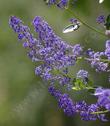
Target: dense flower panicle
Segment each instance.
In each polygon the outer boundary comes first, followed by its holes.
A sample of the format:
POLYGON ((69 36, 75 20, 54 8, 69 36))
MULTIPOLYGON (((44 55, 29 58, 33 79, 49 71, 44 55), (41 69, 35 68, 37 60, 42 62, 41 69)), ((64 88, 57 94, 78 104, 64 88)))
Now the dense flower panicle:
MULTIPOLYGON (((81 117, 82 120, 94 120, 99 119, 103 121, 105 121, 105 114, 97 114, 93 113, 99 111, 101 107, 106 107, 104 108, 110 111, 110 90, 108 89, 102 89, 100 88, 96 90, 95 94, 98 98, 98 104, 94 104, 88 105, 83 101, 84 102, 73 102, 71 98, 66 93, 62 94, 62 92, 54 88, 56 87, 54 87, 56 80, 62 86, 66 85, 70 88, 73 83, 73 82, 72 78, 68 76, 69 71, 68 70, 68 66, 74 66, 77 60, 79 56, 80 58, 82 55, 83 50, 79 43, 73 46, 68 44, 55 34, 51 27, 42 18, 38 16, 33 20, 33 23, 35 30, 38 34, 38 38, 36 39, 30 31, 29 27, 24 25, 22 21, 16 17, 15 16, 11 16, 9 22, 9 23, 11 27, 18 35, 18 39, 23 41, 23 47, 28 49, 27 55, 35 62, 40 62, 40 65, 35 68, 35 74, 41 76, 44 80, 48 80, 51 84, 51 86, 49 86, 48 90, 52 96, 56 98, 58 102, 59 108, 63 109, 64 113, 69 116, 73 116, 75 113, 79 113, 81 117)), ((101 59, 102 56, 106 56, 109 60, 110 54, 109 52, 110 48, 110 43, 109 39, 106 43, 106 48, 104 52, 95 52, 90 49, 87 52, 88 58, 86 58, 97 71, 106 71, 108 66, 108 63, 102 62, 101 59)), ((85 81, 88 77, 88 72, 84 70, 80 70, 77 74, 76 78, 80 78, 84 80, 85 81)), ((63 8, 64 7, 65 7, 68 1, 64 0, 59 1, 59 7, 63 8)), ((54 4, 55 0, 49 0, 50 4, 54 4)))
POLYGON ((105 107, 106 109, 110 111, 110 89, 107 89, 97 88, 94 95, 98 97, 98 103, 101 107, 105 107))
POLYGON ((92 120, 96 120, 97 118, 98 117, 94 114, 92 114, 90 113, 94 111, 94 106, 91 110, 91 107, 87 107, 89 108, 85 111, 81 111, 80 114, 82 120, 86 120, 87 121, 92 120))
POLYGON ((59 79, 60 81, 58 82, 62 85, 65 85, 70 83, 71 79, 70 77, 60 77, 59 79))
POLYGON ((62 94, 59 90, 57 90, 52 86, 50 86, 49 89, 50 94, 55 97, 58 101, 59 108, 63 109, 64 113, 69 116, 73 116, 75 113, 75 105, 72 100, 73 99, 69 98, 70 97, 66 94, 62 94))
POLYGON ((100 110, 100 106, 99 108, 98 104, 95 104, 87 105, 85 101, 84 101, 73 103, 72 99, 66 94, 62 94, 59 90, 57 90, 52 86, 51 85, 48 89, 51 95, 55 97, 56 98, 58 102, 59 108, 63 109, 64 113, 68 116, 74 116, 75 113, 79 113, 81 117, 82 120, 86 120, 86 121, 99 119, 103 121, 107 121, 105 118, 105 114, 96 114, 93 112, 98 112, 100 110))
POLYGON ((76 105, 76 112, 80 114, 82 120, 89 121, 90 120, 94 120, 98 119, 102 121, 107 121, 105 117, 105 114, 96 114, 94 113, 100 111, 100 106, 99 108, 98 104, 96 104, 86 105, 88 104, 84 101, 79 101, 81 102, 77 102, 76 105))
POLYGON ((48 90, 50 94, 56 98, 58 100, 61 95, 61 93, 58 89, 57 91, 54 86, 49 86, 48 90))
POLYGON ((96 22, 100 24, 104 24, 105 22, 105 16, 103 15, 101 15, 97 17, 96 22))
POLYGON ((23 46, 24 48, 28 48, 28 52, 27 53, 30 58, 35 62, 41 62, 41 65, 35 68, 35 73, 36 75, 40 75, 43 79, 48 80, 58 80, 62 85, 66 84, 69 87, 71 87, 70 80, 70 78, 67 78, 61 75, 57 76, 52 74, 51 71, 57 69, 65 68, 72 65, 76 65, 75 64, 77 60, 77 57, 79 57, 83 51, 81 46, 78 44, 72 46, 68 44, 64 41, 58 36, 56 35, 52 29, 48 24, 48 23, 44 21, 41 17, 37 16, 33 21, 33 23, 35 30, 38 34, 38 39, 34 38, 30 31, 30 30, 27 26, 23 25, 23 23, 21 20, 14 16, 13 16, 11 17, 10 18, 9 23, 12 28, 18 35, 19 40, 23 40, 23 46))
POLYGON ((39 45, 39 40, 38 40, 32 36, 34 35, 32 34, 31 33, 29 27, 24 25, 22 21, 18 18, 14 16, 11 16, 9 20, 9 23, 11 27, 18 35, 18 39, 24 41, 23 43, 23 47, 25 48, 29 48, 28 49, 27 55, 32 59, 32 61, 36 62, 38 61, 42 61, 42 57, 40 55, 39 57, 38 50, 38 49, 42 47, 39 45))
POLYGON ((11 26, 13 24, 13 26, 16 25, 21 24, 19 23, 23 23, 21 22, 23 21, 15 16, 11 16, 10 20, 9 18, 9 23, 11 26), (11 24, 11 23, 12 23, 12 24, 11 24))
POLYGON ((102 121, 107 121, 106 117, 105 119, 105 114, 95 114, 96 111, 97 113, 100 109, 98 105, 96 104, 93 104, 89 105, 87 109, 85 111, 81 111, 80 113, 81 119, 86 121, 93 120, 94 121, 98 119, 102 121))
POLYGON ((52 70, 53 69, 60 69, 71 65, 75 65, 76 61, 78 56, 80 56, 82 51, 82 47, 78 44, 77 44, 74 46, 69 45, 53 32, 52 28, 48 25, 49 24, 42 19, 42 18, 37 16, 33 21, 33 24, 36 32, 38 33, 40 45, 44 46, 38 51, 40 55, 42 55, 44 63, 45 63, 45 66, 50 66, 52 70))
POLYGON ((62 94, 59 99, 58 102, 60 108, 63 109, 64 113, 69 116, 73 116, 74 115, 76 110, 75 107, 75 106, 71 98, 68 98, 70 97, 66 94, 62 94))
POLYGON ((103 71, 107 71, 108 65, 108 63, 100 62, 96 61, 92 61, 91 66, 96 68, 97 73, 98 72, 103 71))
POLYGON ((28 44, 29 42, 29 45, 30 47, 34 45, 37 41, 34 37, 33 39, 33 36, 30 32, 30 30, 28 26, 23 25, 22 21, 18 18, 14 16, 11 16, 10 21, 9 19, 9 23, 11 27, 18 35, 18 39, 20 40, 24 40, 25 39, 28 44))

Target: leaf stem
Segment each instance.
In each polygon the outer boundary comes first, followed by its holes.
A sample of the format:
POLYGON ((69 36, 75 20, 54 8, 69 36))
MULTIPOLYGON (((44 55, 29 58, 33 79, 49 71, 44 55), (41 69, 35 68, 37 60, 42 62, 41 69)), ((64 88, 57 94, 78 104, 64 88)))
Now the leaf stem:
POLYGON ((109 112, 110 112, 109 110, 104 110, 106 111, 101 111, 93 112, 90 114, 103 114, 109 112))
POLYGON ((91 87, 85 87, 81 88, 81 87, 74 86, 73 88, 72 86, 72 89, 78 91, 86 89, 87 90, 95 90, 97 88, 91 87))
POLYGON ((110 60, 106 59, 98 59, 100 60, 88 58, 85 57, 85 60, 90 61, 97 61, 110 63, 110 60))
POLYGON ((99 58, 101 59, 96 59, 84 57, 78 57, 77 60, 83 60, 81 59, 88 61, 97 61, 106 63, 110 63, 110 60, 108 59, 103 59, 99 58))

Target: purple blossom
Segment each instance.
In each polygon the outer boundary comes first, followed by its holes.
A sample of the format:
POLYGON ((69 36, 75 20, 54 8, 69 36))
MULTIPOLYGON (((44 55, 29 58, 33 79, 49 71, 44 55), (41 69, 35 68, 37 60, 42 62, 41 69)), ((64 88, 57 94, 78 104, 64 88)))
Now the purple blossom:
POLYGON ((42 66, 38 66, 37 68, 36 66, 35 73, 36 75, 40 75, 42 72, 42 66))
POLYGON ((58 7, 63 8, 67 7, 69 0, 60 0, 60 1, 57 5, 58 7))
POLYGON ((100 24, 104 24, 105 22, 105 16, 103 15, 101 15, 97 17, 96 22, 100 24))
POLYGON ((71 98, 66 94, 62 94, 59 99, 58 102, 60 108, 63 109, 64 113, 68 116, 73 116, 74 115, 76 110, 75 109, 74 103, 73 102, 71 98))
POLYGON ((64 113, 68 116, 73 116, 75 113, 75 108, 74 104, 72 100, 67 94, 63 94, 58 90, 57 90, 52 86, 50 86, 49 89, 50 94, 55 97, 58 101, 59 108, 63 109, 64 113))
POLYGON ((55 97, 56 98, 58 102, 59 108, 63 109, 64 113, 69 116, 74 116, 75 113, 79 113, 81 117, 82 120, 86 120, 86 121, 99 119, 103 121, 107 121, 105 118, 105 114, 97 114, 93 113, 96 112, 100 111, 100 106, 99 108, 98 104, 95 104, 87 105, 85 101, 77 102, 76 103, 72 101, 72 100, 69 96, 68 94, 62 94, 61 91, 57 90, 52 86, 51 85, 48 89, 51 95, 55 97))
POLYGON ((18 35, 19 40, 25 41, 23 43, 23 47, 26 48, 28 48, 28 53, 27 51, 28 56, 32 59, 33 62, 40 62, 43 64, 37 67, 36 66, 35 73, 36 75, 40 75, 43 79, 48 80, 52 80, 54 79, 55 81, 58 80, 63 84, 65 83, 65 84, 69 85, 69 79, 62 77, 62 75, 59 75, 59 77, 51 73, 52 70, 57 69, 67 68, 69 66, 75 65, 76 61, 77 61, 77 57, 79 57, 82 51, 82 47, 78 44, 72 46, 68 44, 55 34, 51 27, 49 26, 47 22, 45 22, 42 18, 38 16, 34 18, 33 23, 35 30, 38 34, 38 38, 36 40, 33 35, 27 25, 26 27, 21 20, 14 16, 11 16, 9 22, 9 23, 11 27, 18 35), (61 80, 58 79, 61 78, 61 80))
POLYGON ((18 34, 18 39, 21 40, 25 40, 24 48, 25 47, 27 47, 27 45, 31 47, 35 45, 34 44, 38 41, 32 36, 34 35, 30 33, 30 30, 28 26, 23 25, 22 21, 18 18, 14 16, 11 16, 9 20, 9 24, 12 29, 18 34), (28 44, 26 44, 27 41, 28 44))
POLYGON ((96 104, 86 105, 88 104, 84 101, 79 101, 81 102, 77 102, 76 105, 76 112, 80 114, 81 118, 81 119, 86 121, 99 119, 103 121, 107 121, 105 118, 105 114, 97 114, 93 113, 96 112, 100 111, 100 106, 99 108, 98 104, 96 104))
POLYGON ((107 40, 106 43, 105 47, 108 48, 110 48, 110 40, 107 40))
POLYGON ((82 111, 84 111, 88 109, 88 107, 85 101, 80 101, 76 103, 76 112, 79 113, 82 111))
POLYGON ((73 51, 73 55, 78 56, 80 56, 83 50, 81 46, 79 45, 81 44, 76 44, 73 48, 72 53, 73 51))
POLYGON ((63 76, 65 77, 60 77, 59 79, 59 83, 62 85, 69 85, 71 82, 71 78, 69 77, 63 76))
POLYGON ((15 17, 17 16, 11 16, 11 18, 9 20, 9 24, 16 32, 17 26, 21 23, 23 22, 18 18, 15 17))
POLYGON ((107 121, 106 117, 105 119, 105 114, 95 114, 96 111, 97 113, 100 109, 98 105, 96 104, 92 104, 86 107, 88 108, 84 111, 84 110, 80 112, 81 119, 87 121, 91 120, 96 121, 94 120, 100 119, 102 121, 107 121))
POLYGON ((45 80, 51 80, 53 76, 52 75, 52 74, 46 71, 40 76, 45 80))
POLYGON ((41 17, 35 17, 35 20, 34 18, 33 23, 35 30, 38 34, 40 43, 42 44, 40 45, 44 45, 42 46, 44 47, 39 50, 39 54, 43 56, 43 59, 47 66, 49 65, 50 66, 55 69, 59 69, 72 65, 74 65, 77 59, 77 58, 80 54, 82 50, 81 46, 79 44, 74 46, 69 45, 54 33, 52 29, 48 24, 48 23, 44 21, 41 17), (74 54, 72 54, 72 52, 74 49, 74 54))
POLYGON ((95 52, 90 49, 89 48, 87 52, 86 52, 89 57, 89 58, 86 59, 91 63, 91 66, 96 69, 96 71, 100 72, 103 71, 103 72, 108 71, 108 67, 109 65, 107 61, 105 62, 102 57, 105 57, 106 59, 106 56, 109 61, 110 57, 110 42, 108 39, 106 42, 106 46, 105 44, 106 48, 104 52, 95 52))
POLYGON ((102 72, 107 71, 108 65, 108 63, 101 62, 97 61, 92 61, 91 64, 92 67, 96 68, 96 71, 99 72, 104 71, 102 72))
POLYGON ((23 47, 25 48, 29 47, 29 43, 25 42, 23 42, 23 47))
POLYGON ((88 78, 88 72, 84 70, 79 70, 77 74, 77 78, 80 78, 85 79, 83 78, 88 78))
MULTIPOLYGON (((45 2, 49 5, 56 5, 60 8, 64 8, 68 6, 69 2, 69 0, 49 0, 45 2)), ((72 2, 73 6, 77 1, 78 0, 73 0, 72 2)))
POLYGON ((94 58, 94 54, 95 52, 90 48, 86 51, 86 55, 90 57, 90 58, 94 58))
POLYGON ((108 65, 108 63, 103 61, 102 58, 104 55, 105 57, 105 52, 94 52, 93 50, 89 49, 90 50, 86 50, 88 51, 86 52, 88 57, 90 58, 86 58, 87 61, 91 63, 91 67, 96 69, 97 72, 103 72, 107 71, 108 65))
POLYGON ((55 87, 51 86, 49 86, 48 90, 50 94, 56 98, 58 100, 61 95, 61 92, 60 91, 55 89, 55 87))
POLYGON ((94 95, 98 97, 98 102, 99 106, 104 107, 108 110, 110 111, 110 89, 107 89, 97 88, 94 94, 94 95))
MULTIPOLYGON (((47 22, 44 21, 41 17, 37 16, 33 21, 34 28, 38 35, 38 38, 36 39, 31 32, 28 26, 25 26, 22 21, 14 16, 11 16, 9 22, 9 23, 11 27, 18 35, 18 39, 23 41, 23 47, 28 49, 27 50, 27 54, 34 62, 38 62, 41 64, 35 68, 35 74, 40 76, 41 77, 45 80, 50 82, 50 83, 54 85, 56 83, 55 82, 59 81, 60 85, 65 86, 63 85, 71 86, 72 82, 72 77, 71 79, 68 75, 68 66, 73 66, 81 55, 83 50, 79 43, 73 46, 68 44, 55 34, 51 27, 49 26, 47 22), (61 71, 57 73, 53 73, 56 71, 61 71)), ((51 85, 48 89, 51 95, 55 97, 58 102, 59 107, 63 110, 65 114, 69 116, 73 116, 75 113, 79 113, 82 119, 85 120, 95 120, 98 118, 102 120, 104 120, 105 115, 103 114, 94 114, 92 113, 100 111, 100 107, 106 107, 104 108, 110 111, 110 90, 108 89, 97 89, 94 95, 98 96, 98 104, 94 104, 88 105, 83 101, 83 102, 74 103, 67 93, 64 93, 64 95, 61 91, 57 90, 52 86, 51 85)), ((105 52, 95 52, 91 50, 88 50, 88 56, 87 60, 90 62, 92 67, 94 67, 98 71, 106 71, 107 67, 108 67, 108 63, 107 63, 100 61, 101 57, 107 55, 105 56, 109 57, 109 42, 108 40, 106 44, 106 48, 105 52)), ((77 78, 81 78, 82 79, 88 78, 88 72, 84 70, 80 70, 77 74, 77 78)), ((58 6, 62 8, 66 7, 68 2, 67 0, 61 0, 58 6)), ((54 5, 54 0, 50 1, 52 5, 53 3, 54 5)))

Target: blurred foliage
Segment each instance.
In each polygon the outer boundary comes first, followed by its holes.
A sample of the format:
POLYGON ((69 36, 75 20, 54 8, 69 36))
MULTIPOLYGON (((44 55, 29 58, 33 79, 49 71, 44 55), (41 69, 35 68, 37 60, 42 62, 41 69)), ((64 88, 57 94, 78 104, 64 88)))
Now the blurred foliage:
MULTIPOLYGON (((42 16, 52 27, 56 33, 69 43, 73 44, 77 43, 81 43, 86 49, 90 47, 96 50, 103 50, 106 38, 101 36, 100 34, 95 33, 84 26, 81 27, 78 31, 67 34, 62 34, 62 29, 69 24, 68 19, 73 17, 71 14, 63 10, 61 10, 53 6, 51 7, 46 5, 43 0, 0 0, 0 72, 0 126, 59 126, 93 126, 91 125, 100 126, 110 126, 109 122, 107 123, 103 123, 98 121, 94 122, 87 122, 81 121, 79 117, 75 116, 74 118, 70 118, 66 117, 62 111, 58 109, 56 101, 48 94, 45 82, 42 81, 41 78, 35 76, 34 73, 35 64, 32 63, 30 59, 26 55, 26 50, 23 49, 21 43, 17 41, 17 37, 9 27, 8 22, 10 15, 15 15, 19 17, 28 25, 32 28, 32 31, 34 31, 31 22, 33 18, 37 15, 42 16)), ((110 10, 110 1, 106 0, 103 4, 99 5, 97 0, 78 0, 75 5, 71 6, 71 8, 81 19, 86 21, 89 24, 104 32, 104 29, 96 24, 96 17, 101 14, 105 14, 105 15, 109 14, 110 10)), ((71 73, 75 75, 75 72, 82 67, 90 72, 91 75, 97 85, 103 85, 107 87, 110 87, 107 81, 106 74, 97 74, 94 70, 89 68, 89 64, 85 66, 85 62, 82 62, 71 70, 71 73)), ((77 92, 79 93, 72 92, 72 96, 77 100, 82 98, 87 99, 91 102, 93 102, 91 96, 89 96, 84 92, 77 92)))

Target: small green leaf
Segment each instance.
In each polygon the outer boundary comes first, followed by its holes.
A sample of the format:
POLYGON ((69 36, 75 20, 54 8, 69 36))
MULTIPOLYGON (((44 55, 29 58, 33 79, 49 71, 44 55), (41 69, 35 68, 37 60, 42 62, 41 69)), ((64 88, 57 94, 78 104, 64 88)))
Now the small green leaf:
POLYGON ((72 87, 72 89, 77 91, 82 90, 80 88, 76 87, 72 87))
POLYGON ((90 90, 94 90, 95 88, 93 86, 92 80, 91 82, 88 78, 87 81, 82 80, 84 79, 75 78, 73 81, 73 85, 74 85, 72 89, 75 90, 84 90, 82 89, 90 90))
POLYGON ((110 14, 109 14, 106 19, 106 21, 105 25, 107 30, 110 30, 110 14))

